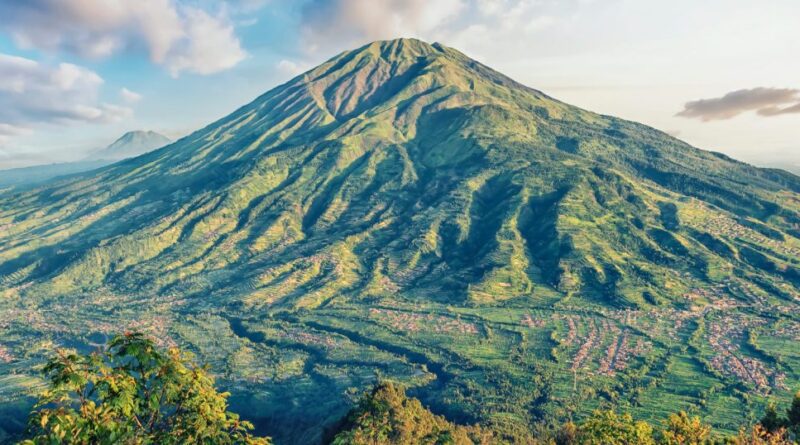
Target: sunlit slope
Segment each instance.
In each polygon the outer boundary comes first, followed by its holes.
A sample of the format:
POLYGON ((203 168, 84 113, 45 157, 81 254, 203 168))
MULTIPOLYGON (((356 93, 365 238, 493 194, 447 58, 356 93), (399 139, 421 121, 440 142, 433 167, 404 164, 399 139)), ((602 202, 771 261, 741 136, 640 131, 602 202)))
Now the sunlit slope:
MULTIPOLYGON (((526 432, 535 421, 580 417, 607 402, 657 421, 680 409, 696 411, 720 429, 734 431, 777 394, 785 401, 800 384, 800 272, 800 178, 784 172, 757 168, 688 145, 652 128, 575 108, 519 84, 452 49, 415 40, 377 42, 343 54, 273 90, 217 122, 159 150, 79 176, 26 191, 0 193, 0 371, 26 383, 53 346, 91 348, 119 329, 144 330, 166 344, 179 343, 212 365, 240 411, 280 443, 313 444, 349 410, 353 394, 372 385, 380 375, 401 381, 433 411, 461 424, 483 423, 504 432, 526 432)), ((22 403, 17 390, 0 394, 0 431, 3 408, 22 403)))
POLYGON ((770 276, 797 285, 796 254, 782 250, 798 249, 798 178, 778 171, 760 170, 687 145, 651 128, 573 108, 517 83, 451 49, 414 40, 379 42, 344 54, 271 91, 227 117, 163 149, 108 168, 99 173, 22 194, 3 195, 0 201, 0 270, 7 288, 33 283, 21 293, 36 297, 86 291, 103 285, 122 291, 194 294, 258 305, 316 307, 333 299, 399 293, 455 302, 489 303, 525 295, 574 295, 612 305, 661 304, 672 300, 693 282, 716 282, 736 271, 770 276), (765 243, 714 230, 706 222, 723 217, 765 243))

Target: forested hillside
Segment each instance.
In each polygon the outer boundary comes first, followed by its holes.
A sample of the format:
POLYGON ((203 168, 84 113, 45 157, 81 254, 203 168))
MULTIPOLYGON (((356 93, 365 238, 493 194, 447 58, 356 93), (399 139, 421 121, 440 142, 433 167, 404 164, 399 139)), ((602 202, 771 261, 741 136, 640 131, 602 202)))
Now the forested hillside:
POLYGON ((28 404, 23 394, 41 383, 34 370, 55 344, 87 351, 119 329, 143 330, 167 345, 182 345, 210 364, 234 406, 279 443, 315 443, 348 412, 352 397, 387 377, 402 383, 433 412, 461 425, 481 424, 497 432, 532 431, 536 424, 586 418, 607 404, 643 420, 659 421, 680 410, 692 411, 720 431, 732 434, 762 413, 771 397, 786 401, 800 384, 800 177, 776 170, 761 169, 697 148, 643 125, 576 108, 522 85, 446 46, 409 39, 377 42, 344 53, 270 91, 226 117, 166 147, 92 172, 28 190, 0 193, 0 407, 28 404))

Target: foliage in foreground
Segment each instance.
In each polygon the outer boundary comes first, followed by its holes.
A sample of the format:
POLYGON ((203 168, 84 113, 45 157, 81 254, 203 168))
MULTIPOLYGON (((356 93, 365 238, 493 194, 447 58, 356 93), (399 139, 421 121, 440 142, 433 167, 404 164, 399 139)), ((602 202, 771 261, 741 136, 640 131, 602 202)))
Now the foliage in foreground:
POLYGON ((736 437, 721 437, 698 417, 682 412, 670 415, 661 425, 653 425, 647 422, 634 419, 630 414, 617 412, 613 410, 597 410, 589 418, 578 424, 568 422, 553 432, 540 434, 535 438, 528 436, 520 437, 504 436, 490 430, 476 426, 468 427, 456 425, 430 412, 416 399, 407 397, 401 388, 391 383, 380 383, 371 393, 366 394, 351 412, 333 440, 331 445, 427 444, 431 445, 516 444, 539 445, 797 445, 797 431, 800 426, 797 416, 800 411, 800 392, 795 398, 785 417, 781 417, 776 411, 772 414, 768 413, 764 420, 752 428, 742 428, 736 437), (775 422, 766 427, 767 418, 774 418, 775 422))
MULTIPOLYGON (((141 334, 126 334, 114 338, 104 349, 88 355, 62 350, 45 366, 44 371, 50 383, 30 417, 31 437, 22 444, 177 444, 189 443, 216 444, 269 445, 270 439, 250 436, 252 425, 227 410, 227 393, 218 393, 214 387, 214 381, 205 368, 194 365, 190 355, 175 348, 162 351, 141 334)), ((698 417, 681 412, 672 415, 661 425, 655 425, 612 410, 598 410, 579 424, 569 422, 551 431, 533 436, 502 433, 486 427, 457 425, 431 412, 416 399, 407 397, 403 388, 390 382, 383 382, 362 397, 333 434, 331 445, 380 445, 384 444, 457 445, 519 444, 546 445, 796 445, 800 436, 800 391, 796 394, 790 407, 783 414, 771 405, 761 421, 752 428, 742 428, 736 437, 721 437, 698 417)))
POLYGON ((476 426, 470 427, 460 426, 449 422, 443 417, 435 415, 428 410, 416 399, 406 397, 403 389, 389 382, 380 383, 370 394, 365 395, 347 417, 341 431, 333 440, 332 445, 408 444, 443 445, 447 444, 460 445, 487 444, 493 443, 491 433, 476 426))
POLYGON ((250 423, 239 420, 238 415, 227 411, 227 393, 218 393, 214 387, 214 380, 205 368, 194 365, 190 355, 175 348, 164 351, 159 350, 151 340, 139 334, 127 334, 113 338, 105 349, 88 355, 62 350, 43 368, 50 384, 30 417, 31 437, 22 444, 182 444, 186 443, 268 445, 270 439, 251 436, 248 431, 253 428, 250 423))

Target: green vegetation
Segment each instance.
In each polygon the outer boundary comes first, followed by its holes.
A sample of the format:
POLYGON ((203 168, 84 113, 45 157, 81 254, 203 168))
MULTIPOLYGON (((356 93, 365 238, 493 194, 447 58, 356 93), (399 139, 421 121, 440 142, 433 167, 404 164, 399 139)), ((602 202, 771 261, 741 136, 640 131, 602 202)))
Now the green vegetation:
MULTIPOLYGON (((630 414, 620 414, 612 410, 598 410, 580 424, 569 422, 558 427, 544 430, 534 437, 528 435, 500 437, 490 430, 454 425, 424 409, 418 400, 406 397, 400 388, 387 382, 379 385, 369 394, 365 394, 358 404, 350 413, 331 443, 335 445, 410 444, 509 444, 548 445, 787 445, 796 444, 797 432, 792 432, 800 423, 788 424, 772 429, 761 423, 751 428, 742 427, 738 434, 729 436, 721 435, 696 416, 691 416, 682 411, 671 415, 660 425, 652 425, 647 422, 635 420, 630 414)), ((793 407, 800 406, 800 396, 795 398, 793 407)))
POLYGON ((406 397, 402 389, 388 382, 378 385, 370 394, 363 397, 355 408, 349 413, 341 431, 333 438, 332 445, 407 444, 433 445, 458 444, 458 445, 492 443, 492 434, 475 427, 469 428, 455 425, 425 409, 418 400, 406 397))
POLYGON ((769 405, 764 416, 759 422, 768 432, 774 432, 782 430, 786 430, 791 434, 800 438, 800 391, 794 395, 792 403, 783 416, 779 414, 775 405, 769 405))
POLYGON ((588 445, 626 445, 630 444, 655 445, 653 438, 653 428, 645 422, 639 421, 634 421, 630 414, 619 415, 613 411, 597 411, 578 428, 575 442, 588 445))
POLYGON ((315 444, 350 410, 352 397, 386 379, 401 383, 435 413, 461 425, 479 424, 505 437, 535 433, 536 425, 581 422, 609 408, 655 425, 672 413, 686 411, 728 436, 760 417, 771 400, 788 400, 800 377, 800 177, 757 168, 688 145, 650 127, 578 109, 518 83, 446 46, 403 39, 374 43, 340 55, 265 94, 226 117, 162 149, 93 172, 28 189, 11 189, 0 192, 0 377, 0 417, 0 430, 17 431, 14 412, 28 409, 39 382, 37 372, 55 345, 89 352, 114 331, 145 331, 163 347, 180 346, 210 365, 235 412, 246 413, 257 434, 270 434, 281 444, 315 444))
POLYGON ((710 441, 712 431, 711 427, 703 423, 699 417, 690 417, 686 412, 682 411, 676 414, 671 414, 666 423, 665 427, 661 433, 661 442, 665 445, 701 445, 710 441))
POLYGON ((174 348, 164 352, 157 349, 152 341, 139 334, 132 333, 113 338, 105 350, 82 356, 73 351, 61 350, 43 369, 49 383, 31 417, 32 438, 21 442, 25 444, 183 444, 187 443, 268 445, 270 440, 249 436, 252 425, 227 410, 226 394, 215 391, 213 378, 205 370, 191 363, 189 356, 174 348))
MULTIPOLYGON (((193 364, 190 356, 175 347, 163 352, 149 339, 138 332, 115 337, 95 352, 84 355, 60 348, 42 370, 50 384, 40 393, 40 400, 30 415, 28 434, 31 438, 23 440, 21 444, 113 444, 188 443, 269 445, 270 439, 250 436, 253 425, 227 410, 227 393, 216 393, 213 379, 204 368, 193 364)), ((322 443, 337 445, 425 444, 430 445, 518 445, 723 445, 794 444, 800 433, 800 391, 796 394, 790 406, 783 415, 771 404, 762 418, 753 428, 741 427, 737 435, 726 435, 714 430, 699 418, 681 411, 654 425, 611 409, 598 409, 580 423, 537 424, 533 433, 526 429, 497 431, 489 425, 461 426, 431 412, 418 399, 407 396, 402 385, 382 380, 370 391, 363 394, 347 414, 328 428, 322 443)))

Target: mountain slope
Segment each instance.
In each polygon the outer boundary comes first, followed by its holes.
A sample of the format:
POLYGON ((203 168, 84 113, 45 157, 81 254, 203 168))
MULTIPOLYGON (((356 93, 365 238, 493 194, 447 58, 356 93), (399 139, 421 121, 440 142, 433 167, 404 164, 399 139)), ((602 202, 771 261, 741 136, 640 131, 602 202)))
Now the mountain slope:
POLYGON ((376 369, 420 388, 418 396, 454 421, 497 423, 513 430, 547 417, 589 412, 599 397, 632 406, 649 416, 690 407, 707 410, 718 425, 731 425, 765 402, 764 396, 800 384, 800 357, 784 348, 800 331, 795 310, 800 288, 800 178, 780 171, 759 169, 691 146, 649 127, 575 108, 520 84, 446 46, 402 39, 375 43, 342 54, 256 99, 228 116, 168 146, 85 175, 22 193, 0 195, 0 304, 14 370, 35 362, 34 341, 103 332, 125 326, 148 329, 165 340, 188 344, 225 374, 247 405, 290 442, 303 444, 320 436, 319 426, 346 412, 345 388, 369 385, 376 369), (280 397, 310 402, 317 410, 304 414, 274 404, 280 397))

